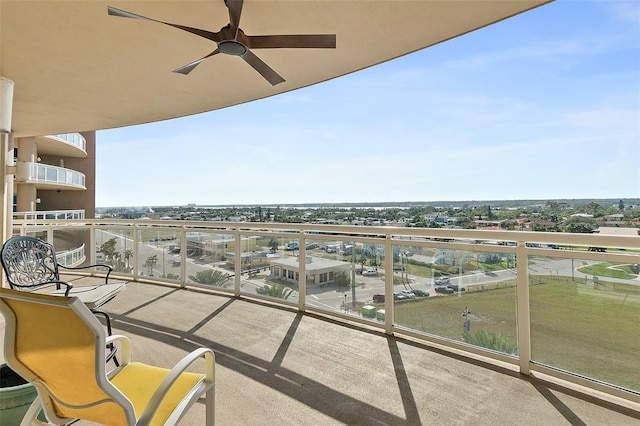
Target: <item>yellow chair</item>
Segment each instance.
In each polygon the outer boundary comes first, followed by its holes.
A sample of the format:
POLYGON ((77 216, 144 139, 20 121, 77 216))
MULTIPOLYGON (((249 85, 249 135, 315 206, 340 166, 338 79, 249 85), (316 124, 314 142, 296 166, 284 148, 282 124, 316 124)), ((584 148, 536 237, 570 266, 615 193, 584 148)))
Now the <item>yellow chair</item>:
POLYGON ((170 370, 131 361, 130 340, 122 335, 107 336, 99 321, 79 298, 31 293, 0 288, 0 310, 6 319, 5 336, 5 359, 8 365, 36 387, 38 396, 23 419, 22 425, 60 425, 79 419, 112 426, 125 425, 176 425, 185 412, 202 396, 206 395, 206 425, 214 425, 215 401, 215 388, 214 375, 215 359, 213 351, 207 348, 200 348, 187 355, 170 370), (107 372, 105 361, 105 346, 113 341, 119 346, 122 354, 121 365, 107 372), (204 373, 200 374, 185 371, 192 363, 204 357, 204 373), (37 417, 42 408, 49 423, 40 422, 37 417))

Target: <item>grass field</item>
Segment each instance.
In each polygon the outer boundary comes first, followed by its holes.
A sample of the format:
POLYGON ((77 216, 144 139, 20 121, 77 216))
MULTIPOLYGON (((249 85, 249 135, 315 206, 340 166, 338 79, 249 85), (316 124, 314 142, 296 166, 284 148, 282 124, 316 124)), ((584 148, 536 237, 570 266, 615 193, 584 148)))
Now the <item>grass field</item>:
MULTIPOLYGON (((640 297, 637 292, 630 292, 603 281, 596 287, 576 283, 566 279, 555 279, 548 277, 532 277, 530 289, 532 357, 535 361, 640 392, 640 370, 639 366, 640 346, 640 297)), ((509 286, 480 292, 464 292, 462 296, 454 295, 433 297, 409 303, 397 303, 395 307, 395 320, 398 325, 459 341, 463 340, 464 309, 469 309, 470 333, 483 330, 503 335, 509 343, 516 344, 516 296, 515 287, 509 286)))

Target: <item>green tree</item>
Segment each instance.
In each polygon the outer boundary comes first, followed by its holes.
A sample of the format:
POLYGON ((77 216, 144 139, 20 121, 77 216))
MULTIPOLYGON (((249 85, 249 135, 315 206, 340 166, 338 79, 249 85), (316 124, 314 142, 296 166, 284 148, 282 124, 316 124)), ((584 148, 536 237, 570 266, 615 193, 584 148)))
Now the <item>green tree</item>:
POLYGON ((621 201, 620 199, 619 204, 618 206, 619 210, 623 211, 624 209, 624 203, 622 199, 621 201))
POLYGON ((283 285, 279 284, 269 285, 265 284, 265 285, 261 287, 256 290, 258 294, 259 294, 276 298, 287 299, 290 297, 293 292, 293 290, 283 285))
POLYGON ((271 253, 275 253, 277 251, 278 247, 278 242, 275 238, 271 238, 268 243, 271 253))
POLYGON ((475 223, 471 218, 467 217, 458 217, 458 218, 455 224, 460 227, 466 229, 473 229, 477 228, 475 223))
POLYGON ((566 231, 572 233, 590 233, 592 232, 594 228, 594 224, 589 222, 573 222, 566 225, 565 228, 566 231))
POLYGON ((577 233, 590 233, 594 230, 597 225, 595 219, 590 217, 576 216, 572 216, 566 220, 564 224, 564 228, 566 232, 577 233))
POLYGON ((116 239, 115 237, 110 239, 105 242, 100 246, 100 250, 105 254, 105 258, 108 259, 113 259, 113 257, 116 251, 115 247, 116 245, 116 239))
POLYGON ((205 284, 212 285, 218 287, 227 287, 231 284, 230 281, 231 278, 230 275, 217 270, 210 269, 206 269, 198 272, 194 275, 190 275, 189 279, 195 283, 205 284))
POLYGON ((491 209, 490 205, 487 205, 486 208, 487 214, 486 216, 489 220, 494 218, 495 217, 491 209))
POLYGON ((350 286, 351 282, 349 275, 346 271, 338 271, 334 273, 334 282, 339 286, 346 287, 350 286))

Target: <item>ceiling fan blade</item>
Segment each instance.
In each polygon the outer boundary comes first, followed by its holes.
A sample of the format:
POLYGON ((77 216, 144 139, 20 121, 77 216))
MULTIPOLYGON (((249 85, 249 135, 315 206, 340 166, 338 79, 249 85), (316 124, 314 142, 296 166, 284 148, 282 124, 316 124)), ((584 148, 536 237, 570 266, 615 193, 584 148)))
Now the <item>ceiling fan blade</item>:
POLYGON ((250 65, 257 71, 268 81, 274 86, 285 81, 284 79, 265 63, 248 49, 241 57, 250 65))
POLYGON ((336 48, 336 34, 310 34, 308 35, 273 35, 251 36, 246 36, 248 40, 250 48, 254 49, 277 48, 336 48))
POLYGON ((219 32, 212 32, 200 29, 161 21, 147 17, 108 6, 108 14, 114 16, 150 21, 159 23, 179 29, 216 42, 222 41, 223 39, 219 32))
POLYGON ((243 6, 243 0, 225 0, 225 4, 229 10, 229 14, 230 26, 233 31, 234 35, 234 40, 237 36, 239 25, 240 19, 243 6))
POLYGON ((129 12, 109 6, 108 7, 108 14, 112 16, 124 17, 127 18, 145 20, 156 22, 160 22, 154 19, 146 17, 129 12))
POLYGON ((197 60, 176 69, 171 72, 180 73, 186 75, 187 75, 198 65, 203 61, 208 58, 216 54, 220 53, 219 49, 215 50, 209 54, 197 60))

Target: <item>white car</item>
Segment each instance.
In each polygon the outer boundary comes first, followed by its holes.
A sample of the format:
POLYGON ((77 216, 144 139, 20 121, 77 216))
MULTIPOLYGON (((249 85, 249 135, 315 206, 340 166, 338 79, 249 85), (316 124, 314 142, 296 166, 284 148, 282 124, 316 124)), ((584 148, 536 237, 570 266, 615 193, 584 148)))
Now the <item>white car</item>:
POLYGON ((364 270, 362 273, 363 276, 377 276, 378 274, 379 273, 375 270, 364 270))
POLYGON ((406 297, 408 299, 415 299, 416 297, 416 296, 413 292, 406 290, 401 290, 400 293, 406 297))

